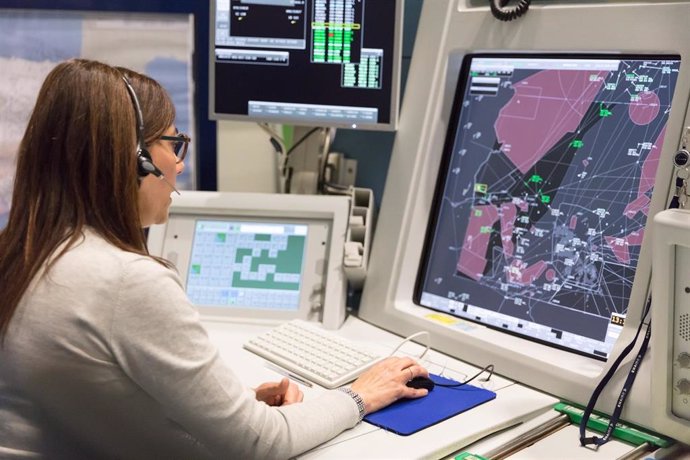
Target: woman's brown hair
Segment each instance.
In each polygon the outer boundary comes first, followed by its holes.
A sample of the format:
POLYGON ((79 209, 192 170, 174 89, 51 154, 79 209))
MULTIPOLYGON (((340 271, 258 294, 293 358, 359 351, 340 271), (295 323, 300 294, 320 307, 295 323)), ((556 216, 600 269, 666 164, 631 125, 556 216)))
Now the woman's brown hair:
POLYGON ((156 141, 174 121, 175 111, 169 96, 157 82, 139 73, 89 60, 75 59, 58 64, 47 76, 39 92, 36 103, 19 147, 10 214, 6 228, 0 234, 0 289, 3 299, 0 303, 0 337, 4 337, 9 323, 23 295, 33 279, 47 262, 47 268, 79 240, 85 227, 89 227, 115 246, 123 250, 148 256, 138 208, 137 144, 136 119, 133 104, 122 77, 126 75, 136 92, 143 112, 145 144, 156 141), (54 254, 57 248, 66 242, 60 254, 54 254))

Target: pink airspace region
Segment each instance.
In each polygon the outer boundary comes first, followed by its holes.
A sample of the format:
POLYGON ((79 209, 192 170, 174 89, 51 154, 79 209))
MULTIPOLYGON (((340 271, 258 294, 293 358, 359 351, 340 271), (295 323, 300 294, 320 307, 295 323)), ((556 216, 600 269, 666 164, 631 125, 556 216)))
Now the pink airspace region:
POLYGON ((509 282, 522 285, 527 285, 532 284, 535 280, 539 278, 546 269, 547 266, 545 261, 541 260, 528 267, 526 262, 515 258, 507 268, 506 266, 506 276, 509 282))
POLYGON ((629 117, 636 125, 646 125, 652 122, 657 116, 660 110, 660 101, 658 96, 656 93, 647 91, 638 94, 638 99, 628 105, 629 117))
POLYGON ((488 205, 476 206, 472 208, 465 238, 457 265, 457 271, 462 273, 475 280, 480 279, 486 267, 487 261, 485 256, 491 236, 491 232, 487 229, 492 228, 498 217, 498 211, 494 206, 488 205))
POLYGON ((608 72, 544 70, 513 84, 513 88, 515 93, 511 99, 501 110, 494 127, 498 141, 501 145, 501 149, 523 174, 525 173, 538 161, 568 132, 574 132, 602 86, 608 72))
POLYGON ((509 257, 513 255, 514 247, 512 240, 512 236, 515 219, 517 212, 515 205, 511 203, 506 203, 501 206, 501 214, 500 218, 501 224, 501 239, 504 252, 509 257))
POLYGON ((528 203, 524 200, 520 198, 515 198, 514 197, 513 202, 522 212, 527 212, 529 208, 528 203))
POLYGON ((638 195, 638 197, 627 205, 624 211, 624 215, 630 219, 631 219, 641 210, 646 216, 649 208, 650 200, 646 195, 638 195))
POLYGON ((632 219, 637 212, 641 212, 645 215, 648 215, 650 200, 646 194, 653 188, 655 178, 659 163, 665 135, 665 126, 651 146, 651 150, 645 159, 642 168, 640 181, 638 187, 638 194, 636 198, 626 206, 624 213, 628 218, 632 219))
POLYGON ((641 246, 644 234, 644 229, 632 232, 628 235, 624 237, 618 237, 606 236, 605 238, 607 243, 614 253, 618 261, 626 264, 630 262, 629 247, 632 246, 641 246))

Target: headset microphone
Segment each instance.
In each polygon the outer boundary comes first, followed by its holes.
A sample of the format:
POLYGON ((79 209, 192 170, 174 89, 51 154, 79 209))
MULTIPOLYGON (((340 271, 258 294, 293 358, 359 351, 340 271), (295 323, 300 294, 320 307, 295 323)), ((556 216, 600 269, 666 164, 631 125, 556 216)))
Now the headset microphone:
POLYGON ((179 195, 180 195, 180 193, 172 183, 168 181, 166 177, 162 174, 158 175, 157 174, 158 179, 163 181, 164 182, 170 187, 179 195))
POLYGON ((140 171, 145 171, 146 175, 150 174, 154 176, 163 181, 170 187, 179 195, 181 194, 172 183, 167 180, 167 179, 159 168, 155 166, 152 162, 143 155, 138 155, 138 166, 140 171))

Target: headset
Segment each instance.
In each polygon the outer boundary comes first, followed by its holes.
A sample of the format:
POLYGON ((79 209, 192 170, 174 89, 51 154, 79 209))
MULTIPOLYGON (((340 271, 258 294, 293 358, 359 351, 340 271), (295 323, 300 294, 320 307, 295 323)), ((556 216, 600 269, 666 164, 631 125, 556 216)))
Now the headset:
POLYGON ((167 180, 162 171, 153 163, 152 158, 149 152, 146 148, 144 140, 144 128, 143 115, 140 104, 133 87, 125 75, 121 75, 134 106, 137 126, 137 173, 140 180, 151 174, 164 182, 170 187, 179 195, 180 193, 176 187, 171 182, 167 180))
POLYGON ((151 156, 146 148, 144 140, 144 129, 143 116, 139 102, 135 92, 131 84, 123 74, 122 77, 134 106, 137 125, 137 172, 140 179, 145 177, 150 174, 151 174, 159 178, 165 178, 161 170, 153 164, 151 156))

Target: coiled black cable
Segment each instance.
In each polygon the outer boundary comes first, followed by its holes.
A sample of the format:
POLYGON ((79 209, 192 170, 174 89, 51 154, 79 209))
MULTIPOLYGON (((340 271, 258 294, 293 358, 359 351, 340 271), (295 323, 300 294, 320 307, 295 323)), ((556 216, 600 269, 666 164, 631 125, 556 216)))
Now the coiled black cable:
POLYGON ((509 0, 490 0, 490 5, 491 11, 494 17, 502 21, 511 21, 521 16, 526 13, 532 0, 518 0, 517 6, 507 7, 506 6, 509 0))

